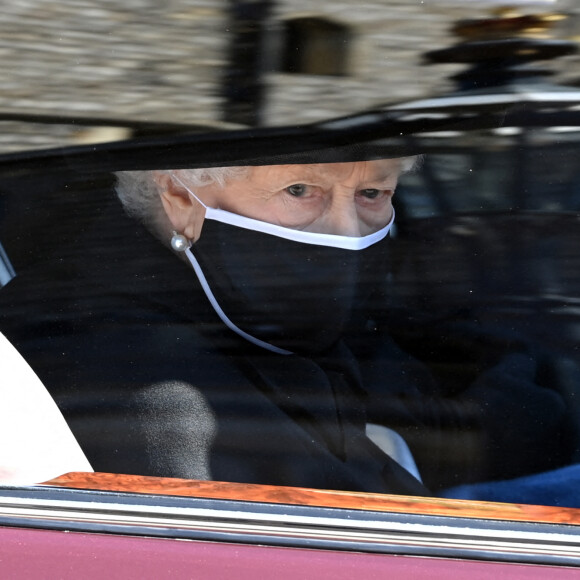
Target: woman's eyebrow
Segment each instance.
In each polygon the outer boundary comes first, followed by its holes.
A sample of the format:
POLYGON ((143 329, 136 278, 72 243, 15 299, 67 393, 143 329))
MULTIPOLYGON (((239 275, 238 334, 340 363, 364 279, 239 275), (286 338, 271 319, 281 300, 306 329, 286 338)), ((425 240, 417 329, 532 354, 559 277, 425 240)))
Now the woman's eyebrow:
POLYGON ((368 179, 363 179, 361 183, 382 184, 392 181, 393 178, 397 178, 398 174, 392 170, 387 173, 382 173, 376 177, 372 177, 368 179))
POLYGON ((292 168, 289 172, 290 175, 299 177, 301 176, 308 179, 330 179, 332 171, 326 168, 318 166, 297 166, 296 168, 292 168))
MULTIPOLYGON (((287 167, 285 171, 278 175, 272 178, 271 184, 274 189, 281 189, 293 184, 298 184, 303 183, 309 185, 316 185, 324 188, 330 186, 341 178, 335 174, 334 168, 326 168, 314 165, 315 166, 305 166, 287 167)), ((398 173, 394 170, 390 168, 377 171, 376 175, 363 176, 360 181, 360 185, 369 184, 380 186, 384 184, 389 184, 398 173)))
POLYGON ((314 169, 304 168, 289 171, 283 175, 281 175, 274 180, 277 186, 285 187, 289 185, 303 183, 311 185, 322 185, 331 183, 335 181, 330 175, 325 175, 324 172, 314 169))

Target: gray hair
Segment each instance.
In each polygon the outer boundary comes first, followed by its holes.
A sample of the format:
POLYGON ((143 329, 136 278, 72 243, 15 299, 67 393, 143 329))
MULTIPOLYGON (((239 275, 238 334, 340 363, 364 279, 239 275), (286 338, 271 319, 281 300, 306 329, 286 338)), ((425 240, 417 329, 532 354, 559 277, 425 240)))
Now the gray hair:
POLYGON ((424 155, 420 154, 422 155, 418 155, 401 158, 401 174, 409 173, 420 169, 424 159, 424 155))
MULTIPOLYGON (((162 193, 161 188, 153 178, 152 171, 123 171, 116 173, 116 192, 127 213, 147 225, 155 227, 163 212, 160 194, 162 193)), ((159 172, 177 175, 181 181, 193 189, 215 184, 224 187, 229 180, 244 175, 247 171, 247 167, 217 167, 215 168, 206 168, 166 171, 159 172)))

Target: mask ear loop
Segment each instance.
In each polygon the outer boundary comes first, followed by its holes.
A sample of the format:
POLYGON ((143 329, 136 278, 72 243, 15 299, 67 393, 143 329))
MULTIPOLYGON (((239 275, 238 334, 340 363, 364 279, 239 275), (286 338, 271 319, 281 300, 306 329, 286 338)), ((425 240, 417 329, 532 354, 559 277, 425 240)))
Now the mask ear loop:
POLYGON ((231 330, 249 342, 267 350, 278 354, 287 355, 293 354, 292 352, 275 346, 259 339, 247 333, 235 325, 224 312, 212 291, 198 261, 191 250, 191 248, 186 248, 185 254, 194 270, 205 294, 214 310, 225 325, 231 330))
POLYGON ((203 203, 203 202, 179 177, 172 172, 170 174, 173 180, 174 178, 189 194, 207 210, 209 209, 207 205, 203 203))
MULTIPOLYGON (((172 239, 172 247, 178 251, 184 252, 195 272, 205 294, 214 310, 225 325, 234 332, 251 343, 270 351, 279 354, 288 355, 293 354, 292 352, 275 346, 250 335, 235 325, 224 312, 217 300, 208 282, 198 261, 191 250, 191 243, 179 244, 180 250, 174 247, 174 240, 185 237, 175 233, 172 239)), ((171 176, 195 198, 206 210, 210 209, 199 199, 179 177, 172 173, 171 176)))

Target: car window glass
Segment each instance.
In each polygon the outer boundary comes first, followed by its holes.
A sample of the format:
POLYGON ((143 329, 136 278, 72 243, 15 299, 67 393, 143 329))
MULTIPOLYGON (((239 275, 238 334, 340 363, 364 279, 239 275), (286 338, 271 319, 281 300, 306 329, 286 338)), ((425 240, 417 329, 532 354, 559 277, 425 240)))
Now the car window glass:
MULTIPOLYGON (((458 80, 460 97, 435 85, 436 67, 428 67, 417 94, 397 82, 386 106, 385 79, 410 65, 406 56, 395 71, 379 66, 378 32, 359 33, 346 17, 296 15, 282 6, 245 5, 226 13, 194 3, 190 12, 174 12, 162 35, 173 32, 179 55, 185 38, 206 43, 204 59, 195 65, 200 108, 192 107, 181 89, 188 59, 166 62, 143 42, 125 44, 118 23, 131 21, 131 10, 118 7, 99 14, 96 23, 126 52, 124 62, 101 70, 87 53, 93 81, 79 84, 83 69, 75 72, 73 123, 21 103, 2 122, 14 139, 3 141, 0 172, 0 329, 46 385, 95 471, 193 479, 577 507, 580 365, 577 350, 578 101, 572 86, 538 105, 538 94, 551 94, 543 83, 528 102, 489 86, 474 99, 464 84, 483 78, 477 65, 458 80), (97 84, 113 71, 116 79, 106 90, 124 95, 113 112, 105 108, 97 84), (147 74, 147 97, 123 84, 124 69, 147 74), (217 33, 225 19, 231 20, 232 43, 217 33), (255 54, 266 55, 256 74, 255 54), (86 97, 90 114, 78 114, 86 97)), ((420 34, 426 15, 403 19, 406 8, 397 4, 391 13, 408 33, 420 34)), ((9 9, 12 20, 27 13, 24 5, 9 9)), ((59 86, 46 95, 64 103, 59 86)), ((144 17, 135 26, 148 31, 151 25, 144 17)), ((53 32, 45 46, 59 47, 53 32)))

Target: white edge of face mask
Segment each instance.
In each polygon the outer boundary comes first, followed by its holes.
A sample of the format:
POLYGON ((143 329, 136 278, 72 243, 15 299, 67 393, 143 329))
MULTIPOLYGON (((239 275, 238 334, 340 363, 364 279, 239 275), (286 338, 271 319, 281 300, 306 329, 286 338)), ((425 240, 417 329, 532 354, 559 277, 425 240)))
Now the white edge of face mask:
POLYGON ((302 243, 352 250, 358 250, 365 249, 385 238, 394 222, 395 213, 393 208, 391 219, 387 225, 374 233, 363 237, 352 237, 329 234, 310 232, 292 229, 232 213, 224 210, 207 207, 205 218, 221 222, 230 225, 275 236, 302 243))

